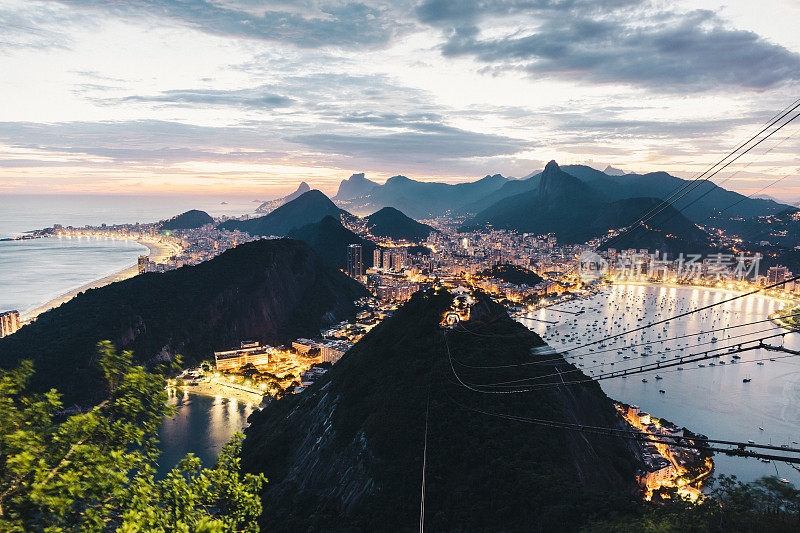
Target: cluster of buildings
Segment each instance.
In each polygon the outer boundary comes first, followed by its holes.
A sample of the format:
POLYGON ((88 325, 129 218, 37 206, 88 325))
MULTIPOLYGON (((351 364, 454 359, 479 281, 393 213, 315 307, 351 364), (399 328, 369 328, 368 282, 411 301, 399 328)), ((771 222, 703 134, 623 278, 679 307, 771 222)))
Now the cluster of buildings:
POLYGON ((710 473, 714 464, 697 449, 667 444, 671 439, 676 443, 686 439, 686 430, 668 422, 654 418, 648 413, 642 411, 635 405, 616 404, 616 408, 629 425, 642 433, 647 437, 659 437, 660 443, 647 438, 640 440, 642 458, 645 466, 639 476, 640 485, 650 494, 661 487, 682 487, 710 473))
POLYGON ((0 338, 13 334, 20 329, 21 325, 19 312, 16 310, 12 310, 0 313, 0 338))

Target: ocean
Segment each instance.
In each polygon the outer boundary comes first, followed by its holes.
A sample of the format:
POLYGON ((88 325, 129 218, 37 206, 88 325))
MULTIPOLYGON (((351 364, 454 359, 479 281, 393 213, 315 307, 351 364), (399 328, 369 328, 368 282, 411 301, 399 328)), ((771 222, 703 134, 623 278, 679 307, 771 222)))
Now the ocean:
MULTIPOLYGON (((21 241, 0 241, 0 311, 15 309, 23 314, 71 290, 135 264, 138 256, 147 253, 147 247, 126 240, 77 238, 69 239, 46 238, 21 241)), ((123 196, 101 195, 44 195, 0 195, 0 239, 15 237, 30 231, 59 224, 67 226, 155 222, 191 209, 202 209, 214 216, 235 216, 252 212, 259 205, 253 197, 207 196, 123 196)))

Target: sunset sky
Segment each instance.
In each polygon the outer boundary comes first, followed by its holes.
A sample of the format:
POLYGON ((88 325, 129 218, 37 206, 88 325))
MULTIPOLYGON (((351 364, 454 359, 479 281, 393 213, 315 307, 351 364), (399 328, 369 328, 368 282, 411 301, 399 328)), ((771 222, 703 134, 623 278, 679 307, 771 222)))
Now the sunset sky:
MULTIPOLYGON (((703 169, 800 95, 800 0, 648 2, 621 0, 455 0, 335 2, 311 0, 260 1, 254 0, 89 0, 55 1, 0 0, 0 193, 225 193, 264 196, 285 194, 301 180, 332 193, 340 180, 358 171, 379 182, 393 175, 453 182, 499 173, 520 178, 542 167, 548 160, 638 171, 667 170, 686 178, 703 169)), ((786 201, 800 199, 798 120, 716 182, 751 195, 783 176, 790 176, 763 192, 786 201)))

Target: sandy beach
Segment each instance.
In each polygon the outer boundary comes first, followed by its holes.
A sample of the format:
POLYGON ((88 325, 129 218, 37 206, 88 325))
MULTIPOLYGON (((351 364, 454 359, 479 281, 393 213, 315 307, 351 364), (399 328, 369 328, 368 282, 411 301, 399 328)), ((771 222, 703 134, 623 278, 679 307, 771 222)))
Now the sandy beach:
POLYGON ((202 381, 196 385, 180 387, 184 392, 201 395, 215 397, 220 396, 228 398, 232 398, 245 403, 251 403, 257 407, 261 404, 264 394, 251 392, 244 389, 220 383, 206 381, 202 381))
MULTIPOLYGON (((138 274, 138 265, 134 264, 124 269, 88 283, 67 292, 45 303, 20 317, 23 322, 29 322, 36 318, 39 314, 56 307, 70 300, 82 292, 87 290, 104 286, 114 282, 130 278, 138 274)), ((162 262, 176 253, 175 247, 167 244, 150 242, 141 240, 134 241, 147 247, 150 260, 157 262, 162 262)))

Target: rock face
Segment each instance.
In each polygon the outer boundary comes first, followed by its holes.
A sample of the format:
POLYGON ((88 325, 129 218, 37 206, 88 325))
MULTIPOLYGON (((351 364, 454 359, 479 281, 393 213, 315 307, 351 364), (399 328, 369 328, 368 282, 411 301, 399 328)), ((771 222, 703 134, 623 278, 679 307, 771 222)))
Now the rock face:
POLYGON ((565 523, 576 529, 602 501, 629 496, 638 459, 625 441, 511 420, 504 415, 574 422, 606 427, 621 424, 614 408, 595 382, 563 387, 549 375, 562 372, 571 379, 585 376, 553 354, 533 356, 530 349, 544 345, 540 338, 506 316, 505 311, 484 296, 472 310, 472 318, 463 328, 449 331, 446 338, 439 324, 453 297, 445 291, 417 293, 405 306, 370 332, 319 381, 301 394, 276 401, 251 417, 242 452, 243 467, 249 471, 265 472, 270 481, 263 494, 262 528, 271 531, 412 531, 418 528, 420 488, 427 419, 426 526, 435 531, 499 531, 564 530, 565 523), (460 386, 458 379, 471 384, 537 377, 549 386, 524 394, 480 394, 460 386), (532 361, 532 356, 555 361, 546 364, 498 369, 486 368, 532 361))
POLYGON ((308 224, 315 223, 330 215, 337 218, 342 215, 351 216, 347 212, 340 209, 323 193, 318 190, 310 190, 291 201, 279 207, 265 216, 242 221, 234 220, 229 220, 220 225, 222 229, 243 231, 252 235, 273 236, 285 236, 292 230, 308 224))
POLYGON ((368 194, 374 187, 378 186, 378 184, 370 180, 366 179, 364 173, 355 173, 349 178, 340 182, 339 188, 337 194, 333 199, 337 201, 342 201, 349 200, 363 196, 368 194))
POLYGON ((55 387, 65 394, 67 403, 92 404, 101 397, 99 371, 94 362, 94 343, 107 338, 123 349, 133 349, 138 360, 146 362, 157 358, 168 359, 180 353, 188 363, 213 358, 213 351, 237 346, 241 340, 255 339, 268 343, 282 343, 298 336, 311 336, 334 320, 343 320, 354 312, 353 300, 367 294, 366 289, 326 263, 304 243, 286 239, 246 243, 204 263, 163 273, 150 273, 88 291, 55 309, 47 312, 12 336, 0 339, 0 365, 7 368, 21 359, 32 359, 37 369, 35 387, 40 390, 55 387))
POLYGON ((190 210, 165 221, 161 225, 161 230, 177 230, 198 228, 214 222, 213 218, 204 211, 196 210, 190 210))
POLYGON ((365 217, 370 233, 375 236, 386 237, 396 240, 404 239, 413 242, 417 242, 425 240, 432 232, 436 231, 431 226, 417 222, 400 211, 392 207, 386 207, 366 217, 365 217))

